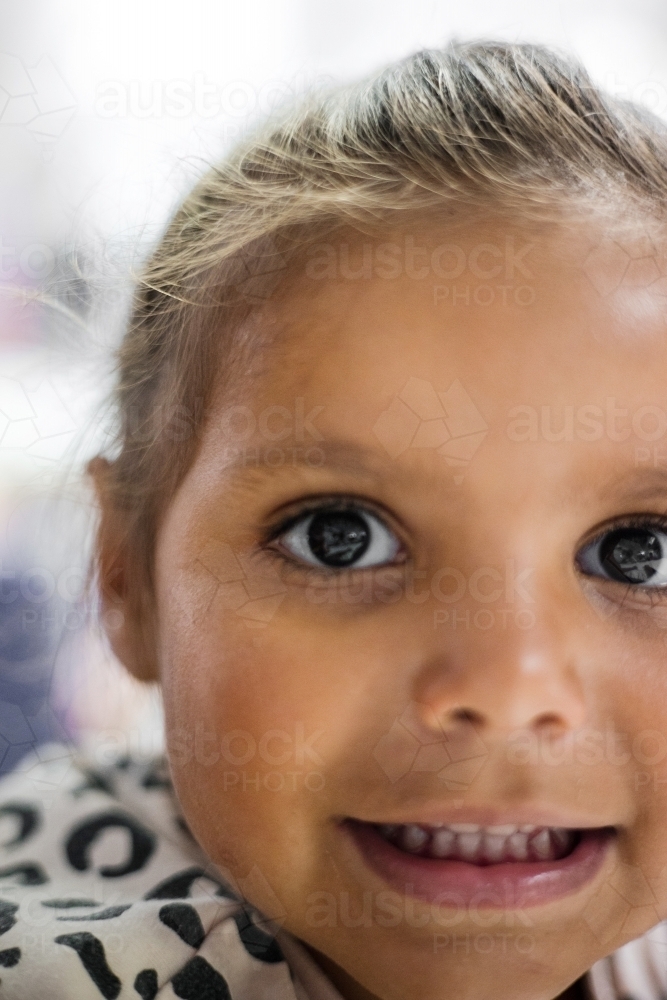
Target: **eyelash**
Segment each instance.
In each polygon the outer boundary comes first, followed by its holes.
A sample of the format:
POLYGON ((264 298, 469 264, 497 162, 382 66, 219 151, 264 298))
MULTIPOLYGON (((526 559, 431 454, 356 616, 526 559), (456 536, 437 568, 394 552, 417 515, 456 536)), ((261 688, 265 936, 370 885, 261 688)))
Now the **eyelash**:
POLYGON ((268 555, 279 560, 293 569, 311 573, 316 572, 329 576, 343 573, 365 572, 363 567, 348 566, 344 570, 320 565, 306 563, 276 544, 283 535, 306 519, 310 515, 322 512, 351 512, 364 514, 379 521, 385 529, 395 537, 399 545, 397 556, 392 563, 386 563, 380 568, 406 562, 405 548, 400 531, 390 523, 386 511, 365 499, 342 494, 332 494, 307 500, 277 522, 267 528, 260 543, 260 548, 268 555))
POLYGON ((578 547, 575 557, 575 564, 580 573, 588 578, 602 579, 607 583, 611 583, 622 586, 626 593, 631 593, 645 597, 650 597, 652 603, 667 600, 667 584, 650 587, 642 584, 614 580, 608 577, 602 577, 587 572, 581 568, 579 561, 580 554, 585 550, 601 544, 605 537, 615 531, 625 529, 636 529, 645 530, 656 529, 667 536, 667 514, 642 514, 640 515, 628 515, 607 523, 590 538, 578 547))
MULTIPOLYGON (((398 542, 398 551, 392 561, 373 568, 387 567, 405 562, 407 557, 400 532, 390 525, 386 513, 365 499, 336 494, 314 498, 303 502, 266 530, 259 546, 266 554, 297 571, 312 573, 313 571, 328 576, 340 574, 343 568, 305 562, 277 544, 282 537, 310 516, 322 512, 356 512, 377 520, 398 542)), ((619 583, 625 590, 646 597, 650 596, 652 602, 667 600, 667 584, 653 586, 621 581, 587 571, 581 566, 580 557, 585 551, 601 544, 605 537, 615 531, 625 529, 656 529, 667 535, 667 515, 659 514, 627 515, 608 523, 576 549, 575 564, 580 573, 589 578, 603 579, 607 583, 619 583)), ((363 572, 364 568, 351 565, 343 569, 346 573, 363 572)))

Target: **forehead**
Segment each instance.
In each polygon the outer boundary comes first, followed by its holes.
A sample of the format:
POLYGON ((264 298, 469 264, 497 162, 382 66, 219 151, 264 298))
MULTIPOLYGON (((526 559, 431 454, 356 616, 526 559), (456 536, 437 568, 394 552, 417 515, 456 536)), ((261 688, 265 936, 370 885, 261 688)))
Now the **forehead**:
POLYGON ((573 222, 526 225, 493 218, 440 226, 414 225, 377 238, 348 232, 312 247, 297 268, 288 292, 274 307, 282 363, 266 366, 260 391, 314 393, 331 405, 337 396, 359 414, 373 395, 396 391, 410 376, 446 388, 455 378, 474 386, 489 405, 560 400, 592 404, 610 393, 649 401, 662 396, 667 374, 667 257, 661 231, 640 220, 573 222))
POLYGON ((229 468, 255 480, 259 464, 262 480, 287 480, 303 471, 312 490, 340 487, 339 470, 356 477, 370 475, 376 488, 442 497, 471 510, 475 499, 504 496, 510 511, 527 492, 555 510, 570 498, 576 506, 603 499, 602 516, 620 489, 625 496, 653 475, 662 491, 667 464, 667 263, 660 233, 641 222, 520 224, 492 218, 471 224, 406 226, 380 238, 347 233, 312 247, 292 272, 290 282, 252 322, 270 331, 270 345, 256 352, 254 377, 239 388, 234 399, 218 397, 201 460, 213 469, 229 468))

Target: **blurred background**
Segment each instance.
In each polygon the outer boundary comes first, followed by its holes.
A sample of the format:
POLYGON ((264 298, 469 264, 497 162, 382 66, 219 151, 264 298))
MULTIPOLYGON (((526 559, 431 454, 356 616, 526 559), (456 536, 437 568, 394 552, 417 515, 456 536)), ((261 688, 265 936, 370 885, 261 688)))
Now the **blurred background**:
POLYGON ((104 404, 111 377, 110 355, 119 336, 134 270, 156 240, 174 206, 210 162, 225 153, 258 119, 310 88, 353 79, 419 48, 475 37, 546 42, 577 54, 600 85, 667 118, 667 6, 663 0, 545 2, 532 0, 265 0, 5 0, 0 7, 0 773, 14 767, 26 751, 53 740, 80 740, 100 762, 115 752, 153 753, 161 744, 159 692, 131 683, 92 624, 83 595, 95 506, 81 474, 85 459, 104 443, 108 425, 104 404))

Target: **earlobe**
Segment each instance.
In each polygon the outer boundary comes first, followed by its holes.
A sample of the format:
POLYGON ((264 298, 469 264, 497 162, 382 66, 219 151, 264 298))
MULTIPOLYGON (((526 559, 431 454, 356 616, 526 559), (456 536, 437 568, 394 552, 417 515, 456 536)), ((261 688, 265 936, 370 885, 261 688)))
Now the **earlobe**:
POLYGON ((139 681, 150 682, 159 680, 148 594, 144 593, 146 586, 140 567, 133 566, 132 549, 129 540, 129 526, 127 517, 113 502, 109 485, 112 467, 108 460, 98 455, 87 464, 87 473, 92 479, 99 509, 99 520, 95 544, 95 558, 99 591, 102 624, 114 654, 139 681))

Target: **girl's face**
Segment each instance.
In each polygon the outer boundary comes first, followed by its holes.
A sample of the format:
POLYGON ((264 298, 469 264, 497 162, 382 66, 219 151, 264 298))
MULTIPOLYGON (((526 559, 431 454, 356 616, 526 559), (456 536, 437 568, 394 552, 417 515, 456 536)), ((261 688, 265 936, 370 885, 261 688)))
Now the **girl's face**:
POLYGON ((159 651, 171 767, 186 820, 208 855, 233 877, 254 903, 305 942, 347 998, 553 998, 600 958, 667 917, 667 334, 661 255, 637 227, 630 236, 586 227, 529 229, 498 222, 443 232, 417 228, 381 240, 345 238, 311 252, 291 290, 259 316, 276 338, 249 390, 217 401, 208 415, 199 452, 162 522, 156 556, 159 651))

